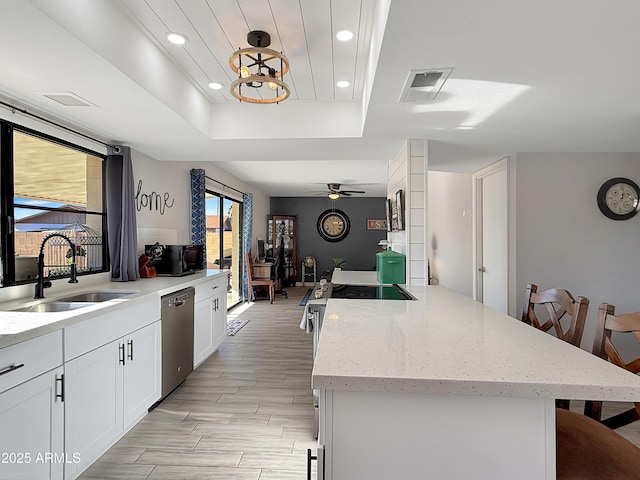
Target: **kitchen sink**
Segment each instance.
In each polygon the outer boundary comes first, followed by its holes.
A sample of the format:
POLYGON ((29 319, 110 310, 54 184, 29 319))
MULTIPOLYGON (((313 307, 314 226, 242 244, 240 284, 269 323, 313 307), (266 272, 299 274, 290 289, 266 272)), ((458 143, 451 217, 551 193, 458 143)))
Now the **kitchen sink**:
POLYGON ((98 291, 82 292, 65 297, 57 299, 56 302, 84 302, 97 303, 117 299, 137 293, 139 291, 98 291))
POLYGON ((32 312, 36 313, 53 312, 62 312, 87 307, 96 303, 84 302, 53 301, 37 304, 12 310, 18 312, 32 312))
POLYGON ((68 311, 90 306, 99 303, 117 299, 138 293, 140 292, 136 290, 129 291, 119 290, 97 290, 91 291, 80 292, 59 298, 46 299, 41 302, 28 304, 21 307, 11 309, 11 311, 18 312, 31 312, 35 313, 58 312, 68 311))

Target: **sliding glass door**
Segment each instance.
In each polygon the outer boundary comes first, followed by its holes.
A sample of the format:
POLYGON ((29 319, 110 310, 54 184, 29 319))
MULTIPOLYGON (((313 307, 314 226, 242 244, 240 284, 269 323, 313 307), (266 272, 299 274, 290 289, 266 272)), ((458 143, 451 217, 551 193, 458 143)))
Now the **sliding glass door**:
POLYGON ((241 227, 242 203, 207 190, 205 199, 206 209, 207 266, 207 268, 221 268, 230 270, 231 276, 231 289, 228 293, 227 303, 230 307, 240 302, 241 296, 241 244, 242 232, 241 227))

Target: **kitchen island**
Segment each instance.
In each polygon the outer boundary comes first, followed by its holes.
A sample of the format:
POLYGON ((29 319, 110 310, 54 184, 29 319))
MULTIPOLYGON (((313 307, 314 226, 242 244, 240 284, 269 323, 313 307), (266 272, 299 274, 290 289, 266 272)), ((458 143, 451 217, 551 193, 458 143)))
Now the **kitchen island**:
MULTIPOLYGON (((394 478, 501 479, 555 479, 555 399, 595 399, 615 401, 640 400, 640 378, 594 356, 470 299, 439 286, 407 287, 417 301, 381 300, 328 300, 312 377, 313 388, 320 389, 319 480, 362 478, 370 480, 394 478)), ((357 283, 357 274, 351 273, 348 280, 357 283)), ((368 275, 362 282, 372 284, 368 275)))

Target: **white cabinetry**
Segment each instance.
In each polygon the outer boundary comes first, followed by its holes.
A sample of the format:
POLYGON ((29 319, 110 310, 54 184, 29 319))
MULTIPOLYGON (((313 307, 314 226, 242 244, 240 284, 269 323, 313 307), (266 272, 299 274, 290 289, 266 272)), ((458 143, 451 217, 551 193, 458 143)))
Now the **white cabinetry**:
POLYGON ((62 479, 65 460, 63 441, 64 410, 63 403, 62 337, 61 332, 54 332, 49 334, 0 350, 0 410, 0 479, 22 480, 62 479))
POLYGON ((194 348, 194 369, 198 366, 212 354, 213 354, 226 338, 226 309, 228 275, 222 275, 212 280, 195 285, 195 288, 194 348))
POLYGON ((65 479, 75 478, 112 445, 147 412, 148 408, 160 398, 161 382, 161 330, 159 318, 159 298, 152 301, 97 317, 65 329, 65 352, 68 359, 65 363, 65 449, 68 454, 77 454, 81 462, 65 465, 65 479), (86 352, 86 345, 93 348, 86 352))
POLYGON ((143 416, 151 405, 160 398, 161 345, 160 332, 160 321, 156 322, 65 363, 66 387, 66 413, 65 417, 66 449, 67 453, 77 453, 81 461, 65 470, 65 478, 73 478, 87 467, 143 416))
POLYGON ((123 414, 122 387, 123 370, 120 360, 121 356, 119 347, 123 342, 115 341, 65 363, 66 385, 65 445, 66 451, 78 454, 82 463, 76 465, 69 465, 65 470, 65 478, 73 478, 87 467, 123 433, 123 414))
POLYGON ((124 387, 124 425, 126 430, 147 413, 149 407, 159 400, 161 388, 161 326, 159 321, 155 323, 136 331, 125 337, 126 355, 123 383, 124 387))
POLYGON ((533 480, 555 478, 555 404, 552 398, 501 397, 474 395, 438 395, 406 392, 371 392, 320 390, 320 427, 318 457, 318 480, 354 479, 385 480, 392 478, 425 478, 425 470, 429 472, 428 478, 459 480, 476 478, 489 479, 508 479, 513 478, 533 480))
MULTIPOLYGON (((63 448, 63 422, 64 414, 61 396, 62 366, 50 372, 45 373, 18 386, 0 395, 0 475, 0 479, 22 480, 62 479, 64 464, 67 460, 63 448)), ((67 461, 74 461, 70 456, 67 461)))

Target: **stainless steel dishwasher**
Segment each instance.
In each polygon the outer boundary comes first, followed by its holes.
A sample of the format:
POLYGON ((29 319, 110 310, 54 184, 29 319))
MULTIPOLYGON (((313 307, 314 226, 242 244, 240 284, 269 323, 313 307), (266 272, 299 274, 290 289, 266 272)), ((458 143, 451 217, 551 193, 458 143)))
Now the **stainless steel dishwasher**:
POLYGON ((195 289, 190 287, 162 297, 161 302, 162 358, 162 399, 186 379, 193 370, 194 328, 194 299, 195 289))

